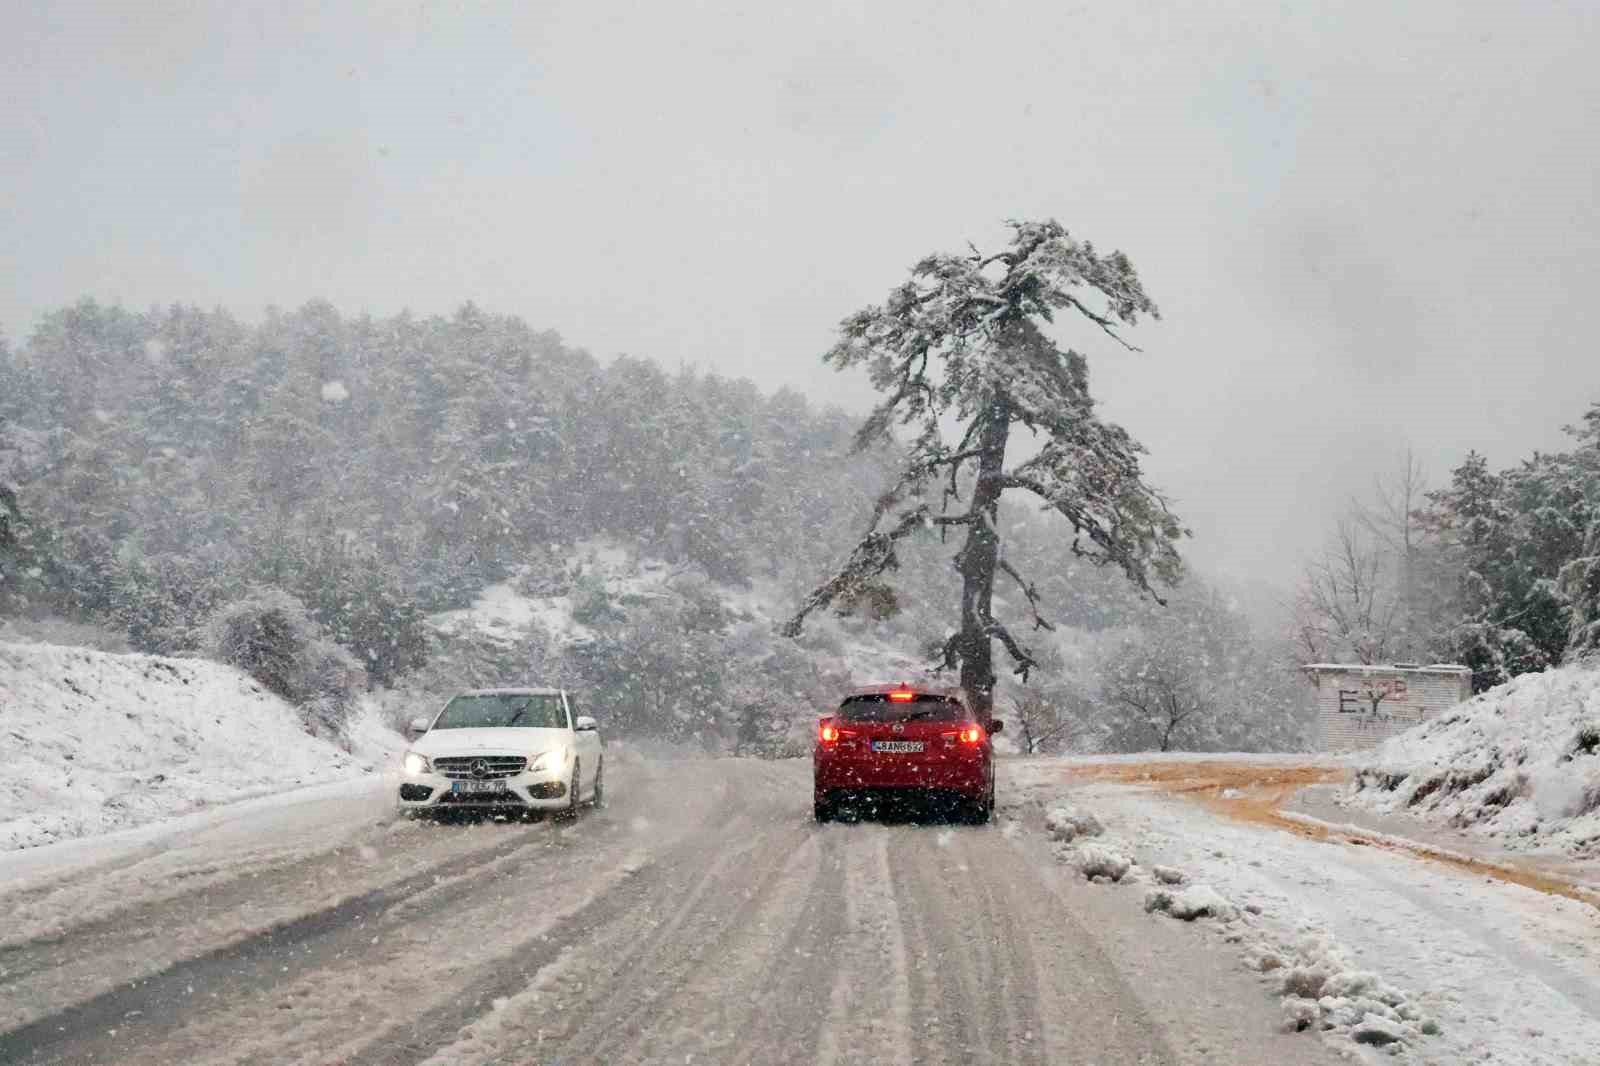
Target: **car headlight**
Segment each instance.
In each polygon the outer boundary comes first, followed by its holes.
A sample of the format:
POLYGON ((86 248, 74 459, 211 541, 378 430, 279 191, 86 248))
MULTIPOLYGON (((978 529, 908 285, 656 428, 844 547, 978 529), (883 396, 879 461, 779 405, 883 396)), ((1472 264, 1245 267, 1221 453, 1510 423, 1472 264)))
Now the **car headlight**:
POLYGON ((403 767, 406 772, 412 774, 423 774, 431 771, 431 763, 427 757, 417 752, 407 751, 403 759, 403 767))
POLYGON ((527 772, 545 772, 557 769, 562 760, 564 752, 560 749, 547 751, 533 758, 528 765, 527 772))

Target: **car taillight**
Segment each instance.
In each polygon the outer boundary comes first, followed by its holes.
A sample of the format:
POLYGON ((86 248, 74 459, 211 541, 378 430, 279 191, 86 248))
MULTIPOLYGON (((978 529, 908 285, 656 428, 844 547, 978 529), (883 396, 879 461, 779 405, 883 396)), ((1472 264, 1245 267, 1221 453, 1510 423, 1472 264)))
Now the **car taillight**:
POLYGON ((828 723, 823 723, 819 729, 819 738, 822 743, 832 743, 838 740, 839 736, 839 731, 837 727, 828 723))
POLYGON ((946 733, 942 734, 948 744, 957 741, 969 745, 980 744, 984 737, 981 727, 972 726, 964 728, 957 732, 946 733))

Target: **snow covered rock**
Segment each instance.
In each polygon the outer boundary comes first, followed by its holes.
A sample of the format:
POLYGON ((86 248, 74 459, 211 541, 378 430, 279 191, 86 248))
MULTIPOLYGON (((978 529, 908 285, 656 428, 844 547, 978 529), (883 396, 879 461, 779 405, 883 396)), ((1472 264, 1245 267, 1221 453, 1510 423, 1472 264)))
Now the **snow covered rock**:
POLYGON ((1324 994, 1347 998, 1362 998, 1374 1000, 1390 1008, 1398 1007, 1406 1000, 1404 993, 1386 983, 1376 974, 1364 971, 1342 971, 1331 976, 1326 982, 1323 989, 1324 994))
POLYGON ((1157 882, 1164 885, 1178 885, 1185 882, 1185 876, 1183 872, 1173 867, 1162 865, 1156 865, 1151 868, 1151 873, 1157 882))
POLYGON ((1045 816, 1045 827, 1054 838, 1063 842, 1070 842, 1079 836, 1097 836, 1103 834, 1103 826, 1093 814, 1072 806, 1061 806, 1050 809, 1045 816))
POLYGON ((1341 1032, 1360 1043, 1394 1049, 1419 1041, 1425 1033, 1439 1031, 1433 1023, 1423 1021, 1405 993, 1382 979, 1377 973, 1351 968, 1334 943, 1323 937, 1310 937, 1297 947, 1293 964, 1283 968, 1280 987, 1286 1029, 1297 1031, 1313 1028, 1341 1032))
POLYGON ((1406 1041, 1408 1027, 1380 1016, 1369 1014, 1351 1029, 1351 1039, 1358 1043, 1381 1046, 1406 1041))
POLYGON ((1074 859, 1078 868, 1087 879, 1105 878, 1113 882, 1120 882, 1126 875, 1133 864, 1130 859, 1112 848, 1096 844, 1087 844, 1076 848, 1074 859))
POLYGON ((1192 921, 1204 915, 1222 921, 1230 921, 1238 917, 1238 909, 1207 884, 1196 884, 1176 892, 1163 888, 1152 889, 1146 896, 1145 909, 1151 912, 1159 911, 1186 921, 1192 921))
POLYGON ((1324 968, 1312 966, 1295 966, 1286 970, 1283 976, 1281 990, 1285 996, 1298 997, 1313 1000, 1321 998, 1329 975, 1324 968))
POLYGON ((1297 1032, 1304 1031, 1317 1025, 1320 1019, 1320 1009, 1315 1001, 1287 995, 1281 1002, 1285 1027, 1288 1031, 1297 1032))

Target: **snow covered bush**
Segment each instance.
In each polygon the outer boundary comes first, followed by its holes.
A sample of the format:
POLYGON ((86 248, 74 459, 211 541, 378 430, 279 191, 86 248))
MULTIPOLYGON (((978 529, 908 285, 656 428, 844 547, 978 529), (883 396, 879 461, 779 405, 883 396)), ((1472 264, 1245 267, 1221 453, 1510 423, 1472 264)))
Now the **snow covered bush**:
POLYGON ((326 637, 297 598, 279 589, 257 585, 242 598, 217 609, 206 626, 203 646, 207 656, 245 671, 267 689, 300 708, 307 729, 314 734, 342 732, 350 705, 364 678, 361 666, 350 654, 326 637))

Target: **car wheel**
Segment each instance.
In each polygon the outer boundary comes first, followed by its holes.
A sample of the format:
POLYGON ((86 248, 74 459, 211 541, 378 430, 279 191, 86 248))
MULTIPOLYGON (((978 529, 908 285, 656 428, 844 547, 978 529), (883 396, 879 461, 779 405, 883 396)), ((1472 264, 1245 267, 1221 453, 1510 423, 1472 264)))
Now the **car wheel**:
POLYGON ((567 817, 575 817, 579 807, 579 792, 581 784, 581 764, 575 758, 571 784, 569 788, 569 803, 565 813, 567 817))
POLYGON ((834 820, 835 814, 834 808, 832 804, 828 802, 819 800, 814 800, 814 820, 818 823, 825 823, 834 820))
POLYGON ((968 801, 964 806, 964 821, 971 825, 984 825, 989 822, 993 808, 993 794, 992 785, 989 793, 984 799, 968 801))
POLYGON ((603 778, 603 758, 597 765, 594 782, 592 788, 591 806, 596 809, 602 809, 604 805, 603 778))

